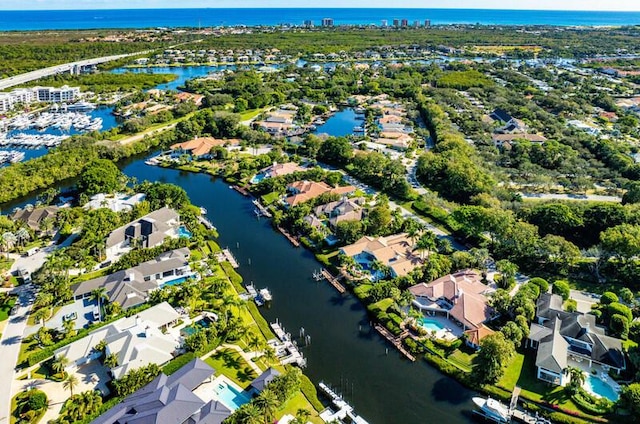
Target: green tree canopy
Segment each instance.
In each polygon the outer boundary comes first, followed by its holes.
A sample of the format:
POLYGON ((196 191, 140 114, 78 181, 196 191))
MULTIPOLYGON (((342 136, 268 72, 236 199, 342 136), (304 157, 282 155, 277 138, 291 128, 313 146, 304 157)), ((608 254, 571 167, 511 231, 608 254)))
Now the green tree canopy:
POLYGON ((122 188, 126 178, 112 161, 105 159, 97 159, 88 163, 80 175, 77 185, 78 189, 89 196, 100 193, 112 193, 122 188))

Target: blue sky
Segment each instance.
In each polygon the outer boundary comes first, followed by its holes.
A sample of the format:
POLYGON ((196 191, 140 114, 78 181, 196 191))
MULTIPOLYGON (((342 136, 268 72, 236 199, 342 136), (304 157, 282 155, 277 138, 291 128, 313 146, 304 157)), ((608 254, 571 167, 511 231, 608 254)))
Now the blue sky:
POLYGON ((450 0, 402 0, 390 3, 389 0, 324 0, 321 4, 304 0, 144 0, 0 0, 0 10, 17 10, 90 9, 153 8, 234 7, 330 7, 411 8, 452 8, 523 9, 574 10, 601 10, 640 11, 640 0, 513 0, 509 3, 502 0, 457 0, 454 5, 450 0))

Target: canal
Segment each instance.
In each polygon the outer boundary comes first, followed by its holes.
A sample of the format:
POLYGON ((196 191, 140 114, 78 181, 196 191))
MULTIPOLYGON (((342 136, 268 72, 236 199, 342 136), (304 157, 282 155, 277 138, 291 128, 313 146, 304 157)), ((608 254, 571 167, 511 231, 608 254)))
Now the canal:
POLYGON ((261 310, 270 323, 278 319, 295 338, 302 326, 311 338, 311 345, 302 349, 309 365, 305 371, 315 384, 323 381, 337 387, 363 417, 373 424, 392 423, 465 423, 470 420, 471 392, 453 380, 444 376, 423 361, 410 362, 403 358, 370 327, 365 308, 351 295, 342 296, 326 282, 316 282, 311 274, 321 267, 311 253, 304 248, 294 248, 284 237, 272 230, 268 220, 255 218, 252 203, 222 182, 203 174, 194 174, 145 165, 141 159, 124 166, 123 172, 140 180, 160 181, 179 185, 185 189, 195 205, 206 207, 210 220, 219 228, 221 246, 230 248, 240 263, 239 272, 247 282, 254 282, 257 287, 269 287, 274 297, 271 308, 261 310))

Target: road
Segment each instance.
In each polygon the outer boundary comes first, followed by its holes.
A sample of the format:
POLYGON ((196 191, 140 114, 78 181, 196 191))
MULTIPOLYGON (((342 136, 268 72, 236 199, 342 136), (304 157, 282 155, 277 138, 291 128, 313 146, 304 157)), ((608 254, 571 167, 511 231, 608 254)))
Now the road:
POLYGON ((95 65, 112 61, 127 57, 148 53, 150 51, 144 51, 135 53, 107 56, 83 60, 49 67, 25 73, 0 80, 0 90, 4 90, 11 87, 19 85, 45 77, 62 73, 70 72, 76 67, 88 66, 95 65))
POLYGON ((19 305, 15 314, 11 315, 8 323, 0 340, 0 376, 2 383, 0 386, 0 424, 9 423, 11 395, 11 384, 14 374, 14 368, 17 362, 23 335, 26 327, 27 319, 31 309, 32 297, 25 286, 20 286, 13 292, 18 294, 19 298, 15 305, 19 305))
MULTIPOLYGON (((30 289, 30 285, 23 285, 13 289, 10 293, 18 295, 17 311, 10 316, 6 327, 0 339, 0 381, 4 383, 0 385, 0 424, 9 423, 11 395, 11 382, 13 378, 23 336, 26 330, 27 320, 34 298, 34 294, 30 289)), ((78 234, 74 233, 59 245, 49 245, 30 257, 21 256, 16 259, 11 269, 12 272, 22 267, 28 269, 31 273, 39 269, 45 263, 47 256, 57 249, 69 246, 78 234)))

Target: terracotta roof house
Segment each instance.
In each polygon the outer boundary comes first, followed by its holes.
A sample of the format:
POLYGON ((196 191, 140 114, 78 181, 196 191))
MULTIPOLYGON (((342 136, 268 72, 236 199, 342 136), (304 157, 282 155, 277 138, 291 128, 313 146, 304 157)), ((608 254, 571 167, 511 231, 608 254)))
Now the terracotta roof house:
POLYGON ((351 245, 345 246, 339 250, 341 253, 353 258, 367 270, 371 272, 372 279, 378 279, 383 276, 371 270, 371 263, 376 260, 389 267, 392 277, 405 276, 415 268, 423 264, 423 260, 413 253, 414 243, 404 232, 399 234, 385 237, 377 237, 365 236, 351 245))
POLYGON ((130 250, 132 243, 137 243, 140 247, 149 248, 157 246, 163 243, 166 238, 177 238, 179 235, 180 218, 178 213, 174 209, 167 207, 163 207, 123 226, 111 232, 106 241, 105 246, 107 259, 112 260, 130 250))
POLYGON ((180 102, 185 102, 189 101, 193 102, 196 106, 200 106, 202 104, 204 97, 203 95, 190 93, 186 92, 179 92, 179 93, 175 95, 175 99, 180 102))
POLYGON ((413 139, 412 137, 406 134, 400 133, 395 133, 385 132, 381 133, 379 138, 372 140, 377 143, 382 144, 401 151, 408 149, 413 139))
POLYGON ((341 195, 346 195, 355 192, 356 188, 350 185, 348 186, 332 187, 323 182, 307 181, 298 181, 287 186, 287 191, 291 194, 283 200, 290 206, 295 206, 304 202, 315 198, 325 193, 333 193, 341 195))
POLYGON ((261 170, 249 181, 253 184, 259 183, 261 181, 265 179, 270 178, 291 174, 295 172, 301 172, 306 170, 294 162, 290 162, 282 164, 278 164, 276 161, 272 165, 261 170))
POLYGON ((351 199, 344 197, 341 200, 318 206, 314 209, 315 216, 320 217, 326 216, 329 220, 329 226, 335 229, 335 228, 339 222, 348 221, 361 220, 363 215, 363 210, 362 206, 366 200, 362 197, 351 199))
POLYGON ((23 221, 31 229, 35 231, 40 231, 40 226, 45 219, 54 219, 59 209, 57 206, 45 206, 47 207, 35 208, 25 208, 16 210, 10 217, 12 221, 23 221))
POLYGON ((462 270, 427 283, 420 283, 409 288, 410 293, 414 296, 413 305, 422 311, 434 313, 442 312, 450 319, 454 320, 465 330, 475 330, 496 317, 496 311, 489 305, 487 296, 492 290, 482 282, 482 277, 476 270, 462 270))
POLYGON ((563 299, 557 294, 542 293, 537 302, 536 317, 530 328, 530 332, 526 345, 537 350, 536 358, 537 378, 558 385, 565 385, 568 379, 564 372, 569 360, 579 362, 586 361, 590 368, 594 365, 600 365, 604 371, 612 369, 618 372, 626 368, 626 362, 621 340, 607 335, 604 328, 597 326, 595 316, 590 314, 584 314, 577 312, 567 312, 562 309, 563 299))
POLYGON ((479 327, 472 329, 466 330, 464 333, 466 337, 466 344, 475 349, 480 349, 480 342, 483 338, 487 336, 496 333, 482 323, 479 327))
POLYGON ((378 120, 378 123, 382 125, 387 124, 398 124, 402 123, 403 118, 401 116, 393 115, 389 114, 382 117, 378 120))
POLYGON ((54 353, 55 357, 66 356, 69 360, 69 367, 79 367, 96 359, 101 355, 93 348, 103 340, 106 344, 106 354, 115 353, 118 357, 117 366, 110 370, 115 378, 120 378, 130 370, 139 368, 152 363, 160 365, 165 363, 173 358, 172 353, 178 348, 180 343, 179 339, 166 329, 179 319, 180 315, 167 302, 163 302, 130 317, 125 317, 92 331, 86 336, 76 341, 58 349, 54 353))
POLYGON ((200 359, 196 358, 169 376, 162 373, 150 383, 127 397, 92 422, 96 424, 164 424, 168 423, 183 424, 220 424, 233 412, 219 400, 208 400, 200 398, 195 392, 198 388, 211 382, 215 373, 214 369, 200 359))
POLYGON ((150 261, 145 262, 134 267, 105 276, 77 283, 70 287, 75 300, 88 299, 96 288, 105 288, 109 303, 118 302, 123 309, 128 309, 146 302, 150 292, 157 289, 168 282, 190 277, 195 275, 191 270, 188 262, 190 253, 188 247, 167 252, 150 261))
POLYGON ((212 148, 227 145, 237 145, 240 141, 236 139, 218 139, 211 137, 199 137, 189 141, 172 145, 169 148, 177 154, 188 154, 195 158, 206 158, 210 156, 210 152, 212 148))

